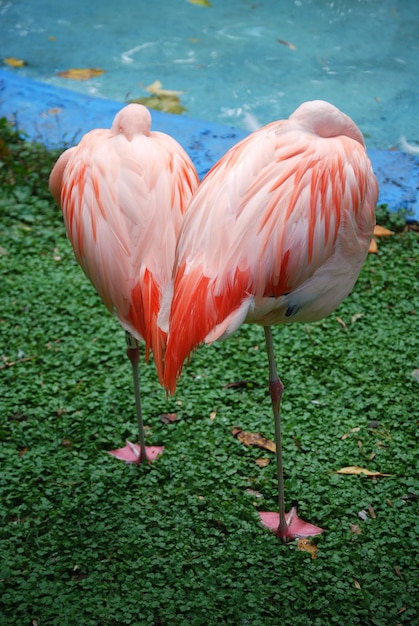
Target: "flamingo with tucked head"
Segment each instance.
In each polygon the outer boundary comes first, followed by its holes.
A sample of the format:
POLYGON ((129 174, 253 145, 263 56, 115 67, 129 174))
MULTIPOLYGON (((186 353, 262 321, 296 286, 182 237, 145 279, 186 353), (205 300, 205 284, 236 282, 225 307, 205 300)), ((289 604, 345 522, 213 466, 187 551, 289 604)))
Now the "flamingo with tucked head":
POLYGON ((295 507, 285 514, 280 413, 280 405, 283 387, 276 370, 270 325, 317 321, 330 314, 352 290, 366 257, 374 227, 378 187, 361 133, 353 121, 334 106, 322 100, 303 103, 288 119, 272 123, 256 131, 229 150, 207 175, 195 193, 184 219, 177 244, 172 284, 165 295, 159 322, 168 335, 165 359, 164 386, 173 394, 184 362, 198 345, 224 339, 232 335, 242 323, 255 323, 264 327, 269 366, 269 386, 275 424, 279 513, 261 513, 262 522, 273 530, 284 541, 300 536, 315 535, 323 530, 298 518, 295 507))
POLYGON ((175 252, 175 245, 184 213, 198 184, 198 178, 192 162, 181 146, 167 134, 151 130, 151 116, 147 108, 138 104, 129 104, 115 116, 111 129, 95 129, 85 135, 78 145, 67 150, 59 158, 50 175, 50 190, 62 211, 66 228, 76 259, 96 289, 108 310, 115 313, 127 334, 127 354, 132 364, 140 445, 128 443, 126 447, 112 453, 129 462, 150 462, 162 451, 162 447, 146 447, 141 407, 138 367, 140 342, 144 341, 147 362, 152 351, 160 382, 163 381, 163 359, 167 334, 158 327, 157 320, 161 302, 162 291, 170 280, 175 252))

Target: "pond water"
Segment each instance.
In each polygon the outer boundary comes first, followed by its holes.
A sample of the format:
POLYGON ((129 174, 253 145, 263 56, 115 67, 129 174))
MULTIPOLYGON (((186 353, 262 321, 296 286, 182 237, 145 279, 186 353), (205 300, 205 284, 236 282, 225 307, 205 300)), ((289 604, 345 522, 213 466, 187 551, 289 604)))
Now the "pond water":
POLYGON ((24 59, 26 66, 13 70, 25 76, 92 95, 121 101, 150 94, 144 88, 159 80, 163 89, 180 91, 179 99, 190 117, 246 128, 288 116, 302 101, 319 98, 329 100, 351 116, 364 133, 368 147, 380 149, 399 147, 401 135, 416 147, 419 142, 419 88, 418 73, 419 51, 419 0, 270 0, 211 0, 211 6, 201 6, 188 0, 127 0, 118 3, 113 0, 70 0, 50 1, 0 0, 0 56, 24 59), (84 82, 58 77, 58 72, 72 68, 99 68, 105 72, 84 82))

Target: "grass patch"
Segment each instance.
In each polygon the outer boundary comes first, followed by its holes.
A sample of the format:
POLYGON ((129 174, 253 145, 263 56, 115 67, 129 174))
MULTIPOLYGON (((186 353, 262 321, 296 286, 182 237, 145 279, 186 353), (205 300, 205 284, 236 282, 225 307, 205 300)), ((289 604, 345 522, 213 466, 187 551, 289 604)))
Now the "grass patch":
POLYGON ((126 466, 104 453, 137 436, 130 368, 125 355, 124 334, 117 321, 109 315, 75 261, 65 233, 60 212, 48 194, 47 180, 55 155, 22 140, 3 120, 0 124, 0 260, 1 290, 0 497, 0 591, 3 622, 11 626, 117 626, 264 625, 411 625, 418 619, 417 604, 417 414, 418 382, 412 374, 418 365, 418 234, 404 231, 379 242, 379 254, 369 257, 354 291, 333 315, 318 323, 275 328, 277 362, 285 387, 283 403, 285 479, 288 502, 298 498, 300 516, 328 529, 317 539, 317 559, 298 549, 296 543, 284 546, 258 524, 257 510, 276 509, 275 463, 272 453, 245 447, 230 434, 234 425, 273 438, 273 423, 267 389, 267 362, 262 328, 244 326, 227 342, 198 350, 184 370, 176 396, 166 401, 152 365, 140 367, 148 444, 166 444, 165 454, 151 467, 126 466), (377 479, 338 475, 332 472, 352 464, 392 475, 377 479), (162 424, 161 413, 178 413, 175 424, 162 424), (268 456, 272 463, 261 468, 254 461, 268 456), (229 382, 249 380, 248 385, 226 388, 229 382))

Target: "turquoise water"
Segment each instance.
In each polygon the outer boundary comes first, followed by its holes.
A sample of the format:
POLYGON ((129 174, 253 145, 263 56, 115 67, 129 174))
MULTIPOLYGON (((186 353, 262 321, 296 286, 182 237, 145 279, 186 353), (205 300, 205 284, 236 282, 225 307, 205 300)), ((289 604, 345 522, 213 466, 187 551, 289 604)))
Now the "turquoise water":
POLYGON ((126 0, 120 3, 109 0, 83 0, 37 1, 0 0, 0 58, 15 57, 26 60, 27 66, 14 70, 22 75, 96 96, 118 100, 148 95, 144 87, 159 79, 165 89, 181 91, 180 99, 190 117, 247 128, 289 115, 304 100, 322 98, 331 101, 351 116, 361 128, 369 147, 383 149, 398 147, 402 135, 415 147, 419 142, 419 86, 418 75, 419 53, 419 0, 300 0, 288 1, 212 0, 211 9, 183 0, 126 0), (57 77, 58 72, 76 67, 104 69, 105 74, 87 81, 74 81, 57 77))

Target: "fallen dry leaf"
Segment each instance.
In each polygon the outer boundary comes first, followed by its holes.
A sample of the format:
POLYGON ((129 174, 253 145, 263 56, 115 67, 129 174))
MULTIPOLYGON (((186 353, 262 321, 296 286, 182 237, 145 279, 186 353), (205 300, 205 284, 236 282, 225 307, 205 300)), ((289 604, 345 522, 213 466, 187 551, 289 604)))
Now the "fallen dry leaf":
POLYGON ((374 226, 374 238, 371 239, 369 250, 369 254, 374 254, 378 252, 378 248, 377 243, 375 238, 377 238, 394 235, 394 231, 392 231, 386 228, 379 225, 374 226))
POLYGON ((360 589, 361 589, 361 586, 358 580, 356 579, 354 579, 354 584, 355 588, 360 589))
POLYGON ((313 542, 306 538, 302 538, 298 540, 297 544, 297 548, 300 550, 305 551, 311 554, 312 559, 316 558, 318 552, 318 548, 313 542))
POLYGON ((396 234, 392 231, 384 227, 377 225, 374 228, 374 236, 377 237, 390 236, 396 234))
POLYGON ((368 509, 370 516, 372 519, 376 519, 376 515, 374 510, 372 506, 373 505, 368 505, 368 509))
POLYGON ((270 464, 270 459, 268 458, 259 458, 255 460, 255 463, 260 467, 265 467, 270 464))
POLYGON ((238 381, 234 381, 225 385, 224 389, 236 389, 247 388, 250 386, 259 386, 257 385, 259 384, 254 381, 248 380, 242 380, 238 381))
POLYGON ((343 435, 342 434, 341 440, 346 440, 349 436, 352 433, 360 432, 358 431, 362 428, 360 427, 355 427, 351 429, 343 435))
POLYGON ((368 470, 368 469, 357 466, 349 466, 341 468, 341 469, 333 472, 337 474, 348 475, 364 475, 367 477, 386 477, 391 476, 391 474, 387 474, 375 471, 368 470))
POLYGON ((378 248, 376 240, 373 237, 370 242, 368 253, 370 254, 374 254, 378 252, 378 248))
POLYGON ((95 68, 73 68, 57 73, 57 76, 73 80, 77 80, 82 81, 87 80, 91 78, 99 76, 105 73, 105 71, 101 69, 95 68))
POLYGON ((175 422, 177 419, 177 414, 175 413, 165 413, 160 415, 160 421, 164 423, 165 424, 167 424, 175 422))
POLYGON ((350 526, 351 532, 358 535, 362 533, 362 531, 359 525, 357 524, 351 524, 350 526))
POLYGON ((352 315, 351 319, 351 323, 355 323, 365 315, 364 313, 357 313, 353 315, 352 315))
POLYGON ((267 450, 271 452, 276 452, 276 447, 274 442, 264 437, 258 433, 252 433, 247 431, 243 431, 235 428, 232 433, 240 442, 247 446, 255 446, 267 450))
POLYGON ((337 316, 336 319, 337 322, 341 325, 344 330, 347 330, 347 326, 343 319, 341 317, 337 316))

